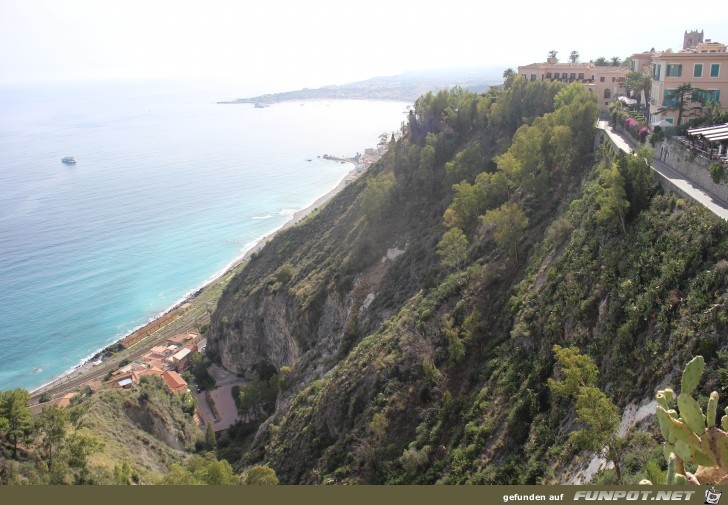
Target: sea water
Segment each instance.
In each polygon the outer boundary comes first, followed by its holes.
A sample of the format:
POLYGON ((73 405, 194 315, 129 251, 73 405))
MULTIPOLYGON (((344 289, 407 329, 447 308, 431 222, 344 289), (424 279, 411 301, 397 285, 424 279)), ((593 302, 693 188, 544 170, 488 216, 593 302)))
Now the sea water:
POLYGON ((105 83, 0 89, 0 389, 36 387, 56 377, 172 306, 225 269, 260 237, 284 224, 294 213, 334 187, 352 169, 352 165, 323 160, 320 155, 351 156, 377 144, 380 133, 399 130, 407 103, 397 102, 355 101, 294 101, 257 109, 249 104, 216 104, 244 94, 163 83, 105 83), (75 156, 77 165, 61 164, 63 156, 75 156))

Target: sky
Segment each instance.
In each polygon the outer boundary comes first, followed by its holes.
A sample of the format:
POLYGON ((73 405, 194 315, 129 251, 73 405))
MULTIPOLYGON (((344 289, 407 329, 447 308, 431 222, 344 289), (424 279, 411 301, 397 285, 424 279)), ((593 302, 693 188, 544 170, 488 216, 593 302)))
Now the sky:
POLYGON ((0 85, 99 79, 145 79, 178 78, 218 80, 263 92, 270 92, 343 83, 413 70, 465 67, 511 67, 545 60, 547 51, 556 49, 562 62, 576 49, 584 62, 599 57, 625 56, 651 49, 681 48, 684 30, 705 29, 705 37, 728 44, 728 10, 720 0, 703 1, 699 10, 682 1, 662 0, 658 9, 649 9, 649 3, 623 4, 559 0, 467 0, 369 0, 0 0, 0 85), (604 6, 596 12, 591 6, 604 6))

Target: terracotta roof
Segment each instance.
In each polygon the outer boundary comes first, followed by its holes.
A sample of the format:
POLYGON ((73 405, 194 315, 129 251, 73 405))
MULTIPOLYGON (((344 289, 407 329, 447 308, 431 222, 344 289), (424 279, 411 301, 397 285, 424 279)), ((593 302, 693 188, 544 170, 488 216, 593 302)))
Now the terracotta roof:
POLYGON ((178 391, 183 390, 187 388, 187 384, 185 380, 176 372, 172 371, 166 371, 162 373, 162 377, 165 382, 170 389, 174 391, 178 391))

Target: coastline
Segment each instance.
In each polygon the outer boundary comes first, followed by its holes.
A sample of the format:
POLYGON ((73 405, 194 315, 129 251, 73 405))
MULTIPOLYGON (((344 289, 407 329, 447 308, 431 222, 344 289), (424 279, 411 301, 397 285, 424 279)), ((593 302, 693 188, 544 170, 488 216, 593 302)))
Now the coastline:
MULTIPOLYGON (((159 320, 195 301, 204 293, 223 278, 232 274, 249 260, 252 255, 261 251, 266 244, 279 232, 295 225, 317 209, 325 204, 348 185, 352 181, 356 179, 362 166, 366 168, 367 164, 357 164, 352 161, 346 161, 354 166, 339 181, 335 186, 308 205, 294 212, 286 222, 252 242, 243 249, 241 255, 235 259, 227 266, 212 276, 200 286, 190 291, 168 308, 158 313, 144 324, 117 338, 112 342, 81 361, 72 368, 51 379, 47 382, 30 390, 31 397, 36 399, 41 393, 57 389, 73 381, 77 381, 91 374, 96 368, 95 361, 112 348, 116 347, 124 340, 135 333, 147 333, 147 330, 156 326, 159 320)), ((173 318, 159 327, 159 331, 177 319, 173 318)), ((73 386, 65 389, 72 389, 78 386, 73 386)), ((90 377, 88 383, 94 378, 90 377)))

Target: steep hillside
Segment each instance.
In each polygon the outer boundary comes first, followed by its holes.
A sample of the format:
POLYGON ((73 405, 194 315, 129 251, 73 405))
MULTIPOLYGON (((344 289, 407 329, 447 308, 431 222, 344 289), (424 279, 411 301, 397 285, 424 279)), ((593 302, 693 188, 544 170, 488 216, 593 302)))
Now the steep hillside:
MULTIPOLYGON (((244 444, 241 465, 268 462, 283 482, 435 483, 529 483, 563 481, 578 451, 567 435, 576 428, 574 405, 549 393, 547 379, 555 376, 552 345, 576 346, 600 367, 598 386, 619 406, 654 395, 654 387, 667 381, 697 349, 705 356, 713 376, 704 387, 713 388, 728 366, 725 335, 728 278, 727 225, 704 210, 672 196, 662 196, 652 183, 644 154, 628 159, 594 145, 595 101, 582 87, 517 79, 482 96, 458 91, 422 96, 401 133, 379 164, 306 222, 278 235, 227 288, 212 318, 208 347, 214 358, 233 371, 269 376, 271 371, 290 366, 274 412, 244 444)), ((648 464, 659 465, 655 436, 634 431, 625 454, 626 480, 642 478, 648 464)))
MULTIPOLYGON (((196 403, 192 395, 172 394, 158 377, 145 377, 136 390, 109 390, 91 395, 78 395, 69 408, 47 407, 32 421, 29 409, 27 418, 17 424, 22 435, 19 454, 10 455, 9 451, 0 444, 0 484, 153 484, 159 482, 173 467, 187 460, 192 452, 204 447, 202 433, 191 417, 196 403)), ((22 410, 15 405, 16 413, 22 410)))

